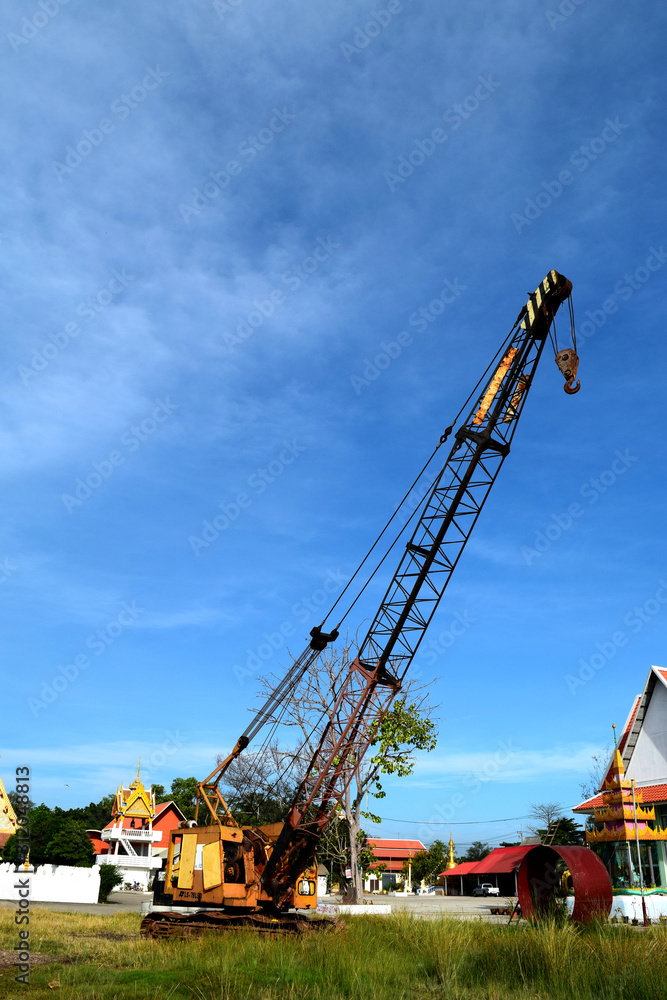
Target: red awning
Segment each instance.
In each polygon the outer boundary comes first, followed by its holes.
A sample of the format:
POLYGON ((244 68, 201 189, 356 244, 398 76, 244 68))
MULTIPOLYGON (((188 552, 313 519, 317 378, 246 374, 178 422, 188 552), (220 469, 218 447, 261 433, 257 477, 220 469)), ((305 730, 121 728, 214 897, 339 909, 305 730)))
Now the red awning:
POLYGON ((470 862, 462 862, 454 868, 447 870, 437 877, 454 875, 458 876, 491 874, 512 872, 519 866, 524 856, 534 845, 522 845, 520 846, 493 849, 482 861, 470 862))
POLYGON ((536 845, 523 845, 519 846, 502 848, 496 848, 476 865, 474 874, 485 874, 506 873, 514 871, 520 864, 526 853, 532 849, 536 845))
POLYGON ((459 876, 470 874, 477 866, 478 862, 461 862, 456 866, 441 873, 438 877, 454 875, 459 876))

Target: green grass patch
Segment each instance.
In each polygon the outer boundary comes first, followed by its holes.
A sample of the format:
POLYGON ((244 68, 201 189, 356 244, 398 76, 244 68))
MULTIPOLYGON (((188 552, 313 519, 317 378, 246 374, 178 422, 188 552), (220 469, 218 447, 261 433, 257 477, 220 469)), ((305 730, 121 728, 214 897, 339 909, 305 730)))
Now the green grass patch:
MULTIPOLYGON (((32 969, 29 990, 13 981, 16 970, 0 967, 0 998, 57 996, 69 1000, 283 1000, 436 1000, 664 1000, 667 995, 667 926, 642 929, 607 924, 580 929, 570 925, 498 925, 456 919, 418 920, 406 916, 349 918, 345 933, 269 939, 238 930, 188 941, 142 941, 139 936, 139 917, 133 914, 94 916, 59 913, 36 907, 30 912, 31 951, 57 957, 53 963, 32 969)), ((17 941, 12 909, 0 909, 0 948, 12 951, 17 941)))

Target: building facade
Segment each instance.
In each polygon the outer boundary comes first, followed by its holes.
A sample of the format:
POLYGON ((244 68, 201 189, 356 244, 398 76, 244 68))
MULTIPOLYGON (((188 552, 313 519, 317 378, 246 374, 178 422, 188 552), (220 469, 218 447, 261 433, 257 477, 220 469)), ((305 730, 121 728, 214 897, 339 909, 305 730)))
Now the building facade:
POLYGON ((156 804, 153 793, 142 784, 138 770, 137 776, 128 789, 121 787, 117 790, 110 823, 101 831, 87 831, 96 852, 95 864, 113 864, 119 868, 124 878, 124 885, 147 890, 155 871, 161 868, 168 849, 170 832, 185 822, 185 816, 174 802, 156 804))
POLYGON ((599 793, 575 807, 573 811, 591 817, 586 840, 605 863, 616 888, 636 888, 642 876, 645 886, 667 889, 667 669, 652 666, 642 693, 636 697, 608 766, 599 793))
POLYGON ((418 840, 386 839, 369 838, 368 843, 378 863, 378 871, 369 870, 366 874, 364 882, 364 891, 370 892, 379 891, 394 891, 403 885, 403 866, 405 861, 410 859, 417 853, 426 851, 426 847, 418 840))

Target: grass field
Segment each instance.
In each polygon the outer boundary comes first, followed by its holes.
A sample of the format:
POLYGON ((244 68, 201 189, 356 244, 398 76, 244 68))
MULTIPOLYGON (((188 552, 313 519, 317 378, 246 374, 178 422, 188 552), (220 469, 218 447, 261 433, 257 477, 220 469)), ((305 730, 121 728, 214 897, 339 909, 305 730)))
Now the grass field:
MULTIPOLYGON (((579 930, 572 926, 518 924, 510 927, 454 919, 422 920, 404 917, 348 919, 346 932, 293 938, 260 939, 241 931, 189 941, 140 941, 138 915, 95 916, 59 913, 36 907, 31 910, 30 941, 32 952, 58 957, 53 963, 32 968, 29 988, 15 982, 16 968, 0 967, 0 997, 59 997, 74 1000, 127 1000, 131 998, 169 998, 173 1000, 268 1000, 312 998, 319 1000, 378 1000, 444 998, 470 1000, 664 1000, 667 995, 667 926, 644 929, 607 925, 579 930)), ((17 944, 17 930, 11 909, 0 910, 0 948, 10 952, 17 944)))

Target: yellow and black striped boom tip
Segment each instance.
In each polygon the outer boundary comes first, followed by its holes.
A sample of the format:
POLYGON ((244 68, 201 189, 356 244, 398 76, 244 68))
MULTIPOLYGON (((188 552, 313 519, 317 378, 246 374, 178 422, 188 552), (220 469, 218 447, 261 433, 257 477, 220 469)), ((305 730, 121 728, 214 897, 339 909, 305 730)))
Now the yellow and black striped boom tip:
POLYGON ((562 302, 567 299, 572 290, 572 283, 565 277, 556 271, 552 269, 546 276, 530 297, 525 308, 525 315, 521 325, 524 330, 534 326, 539 314, 545 310, 553 316, 562 302))

